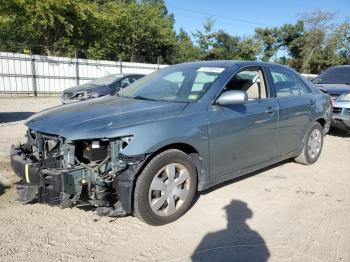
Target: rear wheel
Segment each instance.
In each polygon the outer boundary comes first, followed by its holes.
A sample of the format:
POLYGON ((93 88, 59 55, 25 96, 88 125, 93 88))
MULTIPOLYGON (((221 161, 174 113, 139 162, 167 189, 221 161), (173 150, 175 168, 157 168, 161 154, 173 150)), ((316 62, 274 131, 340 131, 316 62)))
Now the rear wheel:
POLYGON ((320 123, 316 122, 312 127, 307 136, 305 142, 304 146, 301 152, 298 157, 295 158, 295 161, 299 163, 307 165, 315 163, 318 159, 321 153, 323 145, 323 129, 320 123))
POLYGON ((136 183, 134 198, 134 212, 136 216, 145 222, 152 225, 162 225, 174 221, 186 212, 190 205, 197 187, 197 174, 196 169, 188 155, 179 150, 172 149, 163 152, 156 156, 150 161, 142 172, 136 183))

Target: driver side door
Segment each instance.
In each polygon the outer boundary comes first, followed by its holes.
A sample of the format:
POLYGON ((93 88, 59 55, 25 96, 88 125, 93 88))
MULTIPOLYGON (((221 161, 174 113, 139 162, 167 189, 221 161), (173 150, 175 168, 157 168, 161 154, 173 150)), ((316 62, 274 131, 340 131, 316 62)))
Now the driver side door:
POLYGON ((275 138, 278 126, 278 106, 275 98, 271 96, 264 68, 262 67, 249 67, 243 69, 239 72, 227 83, 222 92, 230 90, 241 90, 247 92, 248 96, 248 102, 243 104, 227 105, 223 106, 215 104, 209 107, 208 113, 209 129, 210 171, 213 180, 220 179, 223 177, 232 178, 232 173, 255 165, 276 157, 275 138))

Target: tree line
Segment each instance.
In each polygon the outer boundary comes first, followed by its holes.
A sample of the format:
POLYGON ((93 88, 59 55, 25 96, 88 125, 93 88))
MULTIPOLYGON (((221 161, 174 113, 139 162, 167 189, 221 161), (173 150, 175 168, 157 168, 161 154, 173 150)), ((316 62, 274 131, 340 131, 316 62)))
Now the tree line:
POLYGON ((317 11, 301 15, 295 24, 285 24, 279 27, 266 27, 256 28, 254 34, 247 36, 233 36, 221 29, 215 30, 215 21, 209 18, 205 19, 203 28, 193 33, 188 33, 182 28, 177 33, 174 29, 175 17, 168 12, 164 0, 0 0, 0 51, 19 52, 30 52, 34 54, 73 56, 82 58, 131 61, 155 63, 160 57, 164 63, 171 64, 199 60, 229 59, 244 60, 258 60, 274 62, 288 65, 301 72, 308 73, 318 73, 331 65, 350 64, 350 24, 348 20, 341 22, 335 22, 335 14, 317 11))

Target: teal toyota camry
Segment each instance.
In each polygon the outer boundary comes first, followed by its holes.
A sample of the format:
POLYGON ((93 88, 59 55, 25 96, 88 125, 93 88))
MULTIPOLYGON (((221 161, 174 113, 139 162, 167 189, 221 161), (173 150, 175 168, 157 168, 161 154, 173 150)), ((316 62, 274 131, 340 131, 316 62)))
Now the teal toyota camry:
POLYGON ((176 220, 188 210, 196 192, 204 190, 223 182, 263 168, 286 159, 292 159, 301 164, 314 164, 321 154, 324 135, 328 132, 331 118, 332 106, 330 97, 293 70, 281 65, 247 61, 207 61, 173 65, 153 73, 133 83, 115 95, 56 107, 40 112, 27 120, 27 143, 11 147, 11 161, 13 169, 22 179, 17 186, 18 198, 25 203, 36 202, 65 207, 80 205, 90 205, 101 215, 113 216, 134 215, 148 224, 161 225, 176 220))

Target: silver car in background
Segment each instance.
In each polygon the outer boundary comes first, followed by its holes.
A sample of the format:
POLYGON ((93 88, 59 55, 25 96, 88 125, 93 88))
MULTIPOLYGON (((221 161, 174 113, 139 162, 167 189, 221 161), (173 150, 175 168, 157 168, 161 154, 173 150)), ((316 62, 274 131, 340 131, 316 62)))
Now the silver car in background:
POLYGON ((350 65, 344 65, 340 66, 336 66, 328 68, 312 81, 315 84, 319 87, 322 92, 328 93, 332 97, 333 103, 333 113, 331 125, 334 127, 347 131, 350 131, 350 65))
POLYGON ((339 96, 334 102, 333 109, 332 126, 333 126, 346 131, 350 131, 350 93, 346 94, 344 94, 339 96))

